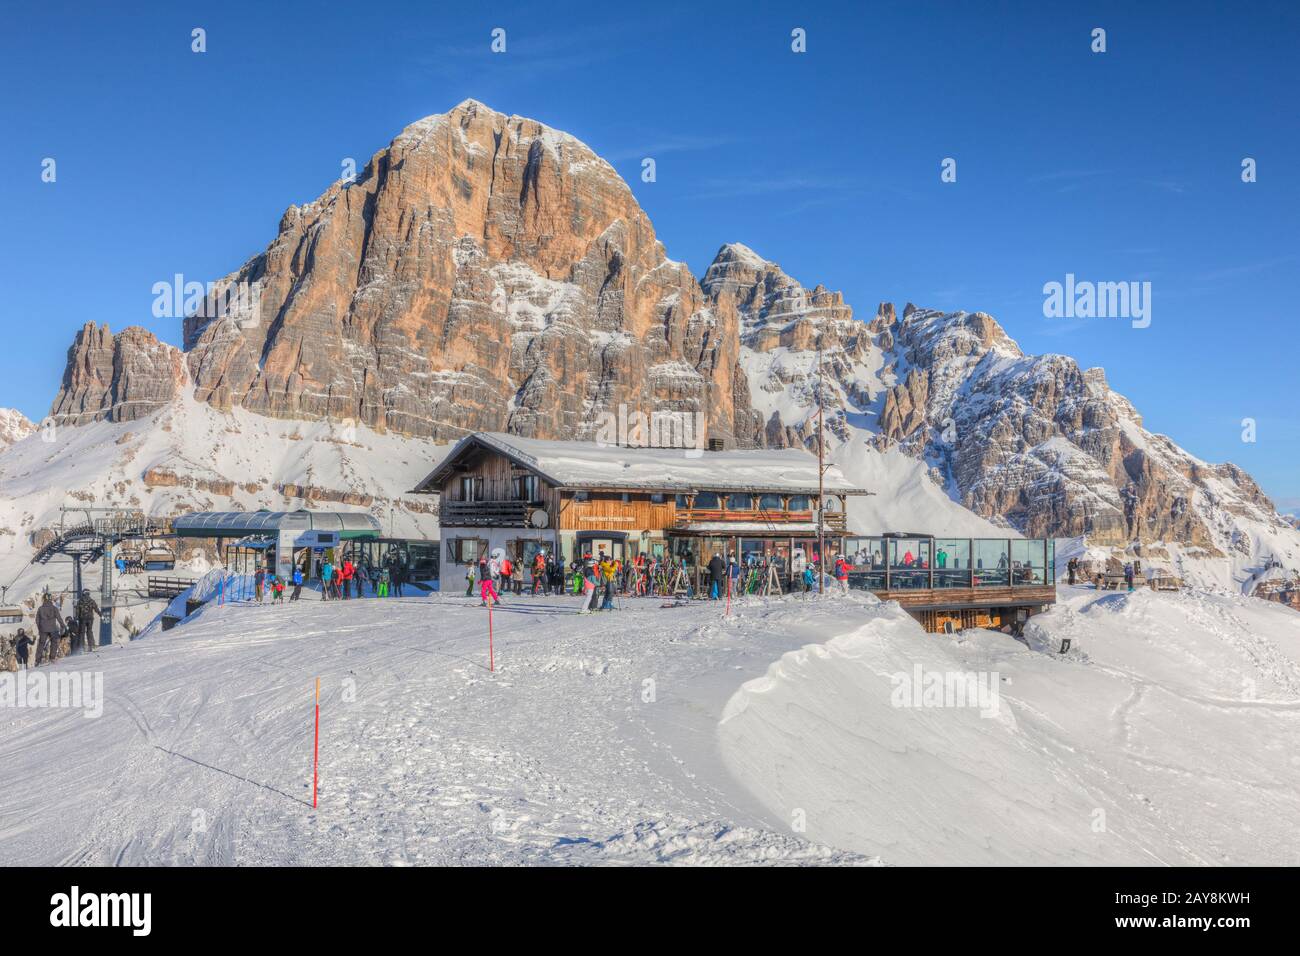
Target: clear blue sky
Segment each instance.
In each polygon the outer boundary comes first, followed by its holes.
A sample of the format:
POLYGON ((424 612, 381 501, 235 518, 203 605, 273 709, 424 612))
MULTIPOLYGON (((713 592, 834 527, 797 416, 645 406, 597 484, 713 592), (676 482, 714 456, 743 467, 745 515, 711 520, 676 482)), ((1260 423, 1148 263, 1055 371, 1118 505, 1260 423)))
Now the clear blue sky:
POLYGON ((1180 3, 600 4, 278 3, 11 4, 0 40, 0 329, 7 343, 0 399, 36 419, 48 412, 73 334, 85 321, 146 327, 178 344, 180 323, 151 317, 152 285, 178 272, 204 281, 224 275, 267 244, 285 207, 313 199, 338 177, 344 156, 363 162, 409 122, 471 97, 574 133, 615 164, 647 210, 670 254, 701 274, 722 242, 743 241, 805 283, 838 288, 866 319, 880 300, 993 313, 1026 350, 1062 352, 1107 369, 1111 383, 1143 411, 1147 423, 1206 459, 1237 461, 1279 499, 1300 499, 1300 416, 1296 415, 1295 280, 1300 271, 1300 128, 1297 93, 1300 13, 1295 3, 1180 3), (1143 331, 1120 319, 1069 321, 1044 319, 1042 285, 1070 273, 1096 281, 1151 280, 1154 321, 1143 331), (640 182, 641 157, 657 159, 658 182, 640 182), (208 53, 191 53, 191 28, 206 28, 208 53), (489 52, 492 28, 507 29, 507 53, 489 52), (1258 160, 1258 183, 1240 182, 1244 156, 1258 160), (1107 29, 1107 53, 1090 52, 1092 27, 1107 29), (792 28, 806 28, 808 53, 790 52, 792 28), (42 158, 57 159, 57 183, 40 182, 42 158), (957 159, 957 183, 939 182, 944 157, 957 159), (1242 418, 1257 420, 1258 442, 1242 443, 1242 418))

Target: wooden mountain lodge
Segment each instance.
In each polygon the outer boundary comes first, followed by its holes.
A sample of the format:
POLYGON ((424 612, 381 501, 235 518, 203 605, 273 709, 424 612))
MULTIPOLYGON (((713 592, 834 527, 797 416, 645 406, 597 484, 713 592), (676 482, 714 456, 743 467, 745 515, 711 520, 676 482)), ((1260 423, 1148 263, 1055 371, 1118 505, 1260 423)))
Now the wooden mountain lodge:
POLYGON ((854 486, 835 465, 826 466, 819 489, 817 458, 802 449, 714 450, 637 447, 533 439, 500 433, 474 433, 462 439, 413 492, 439 495, 442 548, 440 588, 452 593, 465 587, 467 570, 483 556, 500 547, 521 567, 529 568, 538 550, 558 554, 566 562, 602 551, 626 561, 641 553, 684 563, 699 594, 706 565, 714 554, 734 555, 742 567, 761 565, 784 590, 799 589, 803 568, 818 555, 818 511, 822 513, 828 561, 843 553, 853 565, 849 586, 871 590, 885 600, 898 600, 930 630, 1011 624, 1055 601, 1053 542, 1040 539, 941 539, 925 535, 863 535, 850 524, 849 499, 872 492, 854 486))

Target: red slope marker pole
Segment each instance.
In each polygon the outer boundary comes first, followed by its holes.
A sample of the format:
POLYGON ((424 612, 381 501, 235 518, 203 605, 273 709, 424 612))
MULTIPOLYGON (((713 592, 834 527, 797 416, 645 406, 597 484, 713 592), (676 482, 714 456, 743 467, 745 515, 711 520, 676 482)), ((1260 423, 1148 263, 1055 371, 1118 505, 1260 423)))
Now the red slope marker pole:
POLYGON ((494 672, 493 626, 492 611, 493 601, 489 598, 487 602, 488 614, 489 646, 489 668, 490 672, 494 672))
POLYGON ((319 717, 320 713, 319 700, 320 681, 319 676, 316 681, 315 702, 315 733, 313 767, 313 789, 312 806, 314 810, 317 806, 318 766, 319 744, 319 717))

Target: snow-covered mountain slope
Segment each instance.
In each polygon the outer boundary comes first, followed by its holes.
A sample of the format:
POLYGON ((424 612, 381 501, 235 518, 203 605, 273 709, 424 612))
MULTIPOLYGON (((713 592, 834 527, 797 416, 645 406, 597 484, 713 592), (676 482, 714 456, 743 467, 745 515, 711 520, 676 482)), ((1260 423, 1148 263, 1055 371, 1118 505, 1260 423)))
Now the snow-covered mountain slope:
POLYGON ((832 639, 789 653, 731 699, 719 729, 726 763, 777 818, 802 814, 810 839, 902 864, 1046 865, 1295 865, 1300 862, 1300 761, 1289 744, 1300 732, 1300 615, 1254 599, 1194 591, 1114 593, 1065 587, 1062 605, 1030 621, 1028 647, 1002 634, 973 630, 954 637, 924 635, 897 606, 864 607, 857 622, 832 639), (959 674, 970 674, 998 689, 997 708, 962 706, 925 688, 959 674), (1058 654, 1063 637, 1073 641, 1068 654, 1058 654))
POLYGON ((1028 536, 1087 536, 1090 543, 1120 549, 1140 541, 1147 557, 1166 563, 1188 580, 1232 590, 1250 589, 1253 575, 1272 561, 1300 569, 1300 536, 1246 472, 1231 464, 1211 464, 1194 457, 1168 438, 1146 430, 1134 405, 1108 387, 1101 368, 1085 369, 1064 355, 1027 356, 993 318, 983 313, 944 313, 907 306, 900 321, 892 304, 882 302, 872 322, 857 322, 839 294, 818 286, 809 290, 749 248, 734 243, 722 248, 701 282, 715 309, 738 311, 742 338, 740 360, 764 439, 771 444, 813 442, 819 388, 826 408, 828 431, 840 442, 868 440, 883 448, 897 448, 929 467, 936 483, 953 499, 979 515, 1005 522, 1028 536))
POLYGON ((730 778, 717 758, 714 730, 727 696, 776 657, 838 624, 845 610, 835 604, 816 611, 803 601, 753 608, 738 622, 722 622, 718 604, 661 611, 658 598, 628 602, 624 613, 579 617, 572 598, 510 600, 494 613, 495 672, 489 672, 485 613, 474 601, 452 596, 324 603, 310 590, 298 604, 206 606, 191 622, 120 647, 59 661, 53 671, 102 673, 102 717, 88 720, 76 709, 0 708, 6 777, 24 784, 0 788, 0 860, 7 864, 171 865, 668 864, 827 864, 871 862, 861 856, 810 843, 783 818, 773 818, 730 778), (319 807, 311 809, 313 692, 318 676, 321 688, 319 807))
POLYGON ((512 598, 494 613, 495 671, 488 671, 485 612, 471 599, 449 595, 325 604, 311 591, 296 605, 210 604, 179 628, 53 665, 58 673, 103 674, 102 717, 87 720, 78 709, 0 708, 7 771, 25 785, 0 789, 0 859, 9 864, 641 864, 784 863, 1297 864, 1300 823, 1300 763, 1287 745, 1300 729, 1300 616, 1242 596, 1066 591, 1066 605, 1030 623, 1030 648, 1000 634, 927 635, 897 608, 865 596, 736 600, 729 619, 715 602, 662 611, 658 599, 626 599, 623 611, 578 617, 572 598, 512 598), (893 675, 911 675, 998 673, 996 715, 961 707, 899 707, 893 675), (313 688, 321 677, 320 808, 311 810, 313 688), (1074 640, 1070 653, 1056 654, 1062 636, 1074 640))
POLYGON ((0 584, 11 585, 10 597, 24 598, 47 586, 60 591, 70 583, 67 565, 28 566, 32 555, 60 522, 59 506, 98 505, 139 509, 147 514, 165 516, 193 510, 319 508, 369 511, 398 536, 437 538, 436 498, 404 494, 439 461, 449 446, 324 421, 296 422, 268 418, 237 408, 224 412, 196 400, 186 391, 150 416, 130 422, 99 421, 77 426, 61 426, 30 435, 0 453, 0 584))
POLYGON ((21 413, 15 409, 7 408, 0 408, 0 452, 16 442, 21 440, 34 432, 37 427, 21 413))

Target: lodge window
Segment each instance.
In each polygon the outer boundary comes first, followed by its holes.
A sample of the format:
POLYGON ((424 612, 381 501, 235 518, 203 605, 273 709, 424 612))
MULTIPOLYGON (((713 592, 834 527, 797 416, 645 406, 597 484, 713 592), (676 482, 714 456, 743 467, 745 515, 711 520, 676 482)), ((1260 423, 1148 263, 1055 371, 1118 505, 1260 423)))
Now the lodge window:
POLYGON ((812 510, 811 497, 806 495, 796 495, 790 497, 788 507, 789 511, 808 511, 812 510))
POLYGON ((621 502, 625 504, 630 503, 631 499, 631 494, 628 492, 623 492, 620 496, 621 502))
POLYGON ((480 500, 482 496, 482 478, 475 476, 468 476, 459 478, 459 483, 460 493, 459 500, 466 502, 472 502, 480 500))
POLYGON ((513 478, 514 496, 516 500, 528 502, 540 501, 538 478, 534 475, 518 475, 513 478))
POLYGON ((775 494, 765 494, 760 497, 759 504, 760 509, 766 511, 784 511, 784 502, 782 496, 775 494))
POLYGON ((732 493, 727 496, 726 501, 727 510, 732 511, 747 511, 753 509, 753 495, 746 493, 732 493))
POLYGON ((650 493, 650 502, 654 504, 665 504, 667 497, 665 493, 650 493))
POLYGON ((576 502, 588 502, 590 497, 589 492, 580 490, 573 493, 573 500, 576 502))
POLYGON ((472 538, 453 538, 448 541, 449 558, 452 562, 458 564, 475 564, 487 550, 487 540, 472 538))
POLYGON ((685 509, 690 507, 689 496, 686 494, 675 494, 675 503, 676 507, 685 509))
POLYGON ((699 492, 694 497, 694 508, 704 510, 717 510, 720 506, 719 495, 714 492, 699 492))

